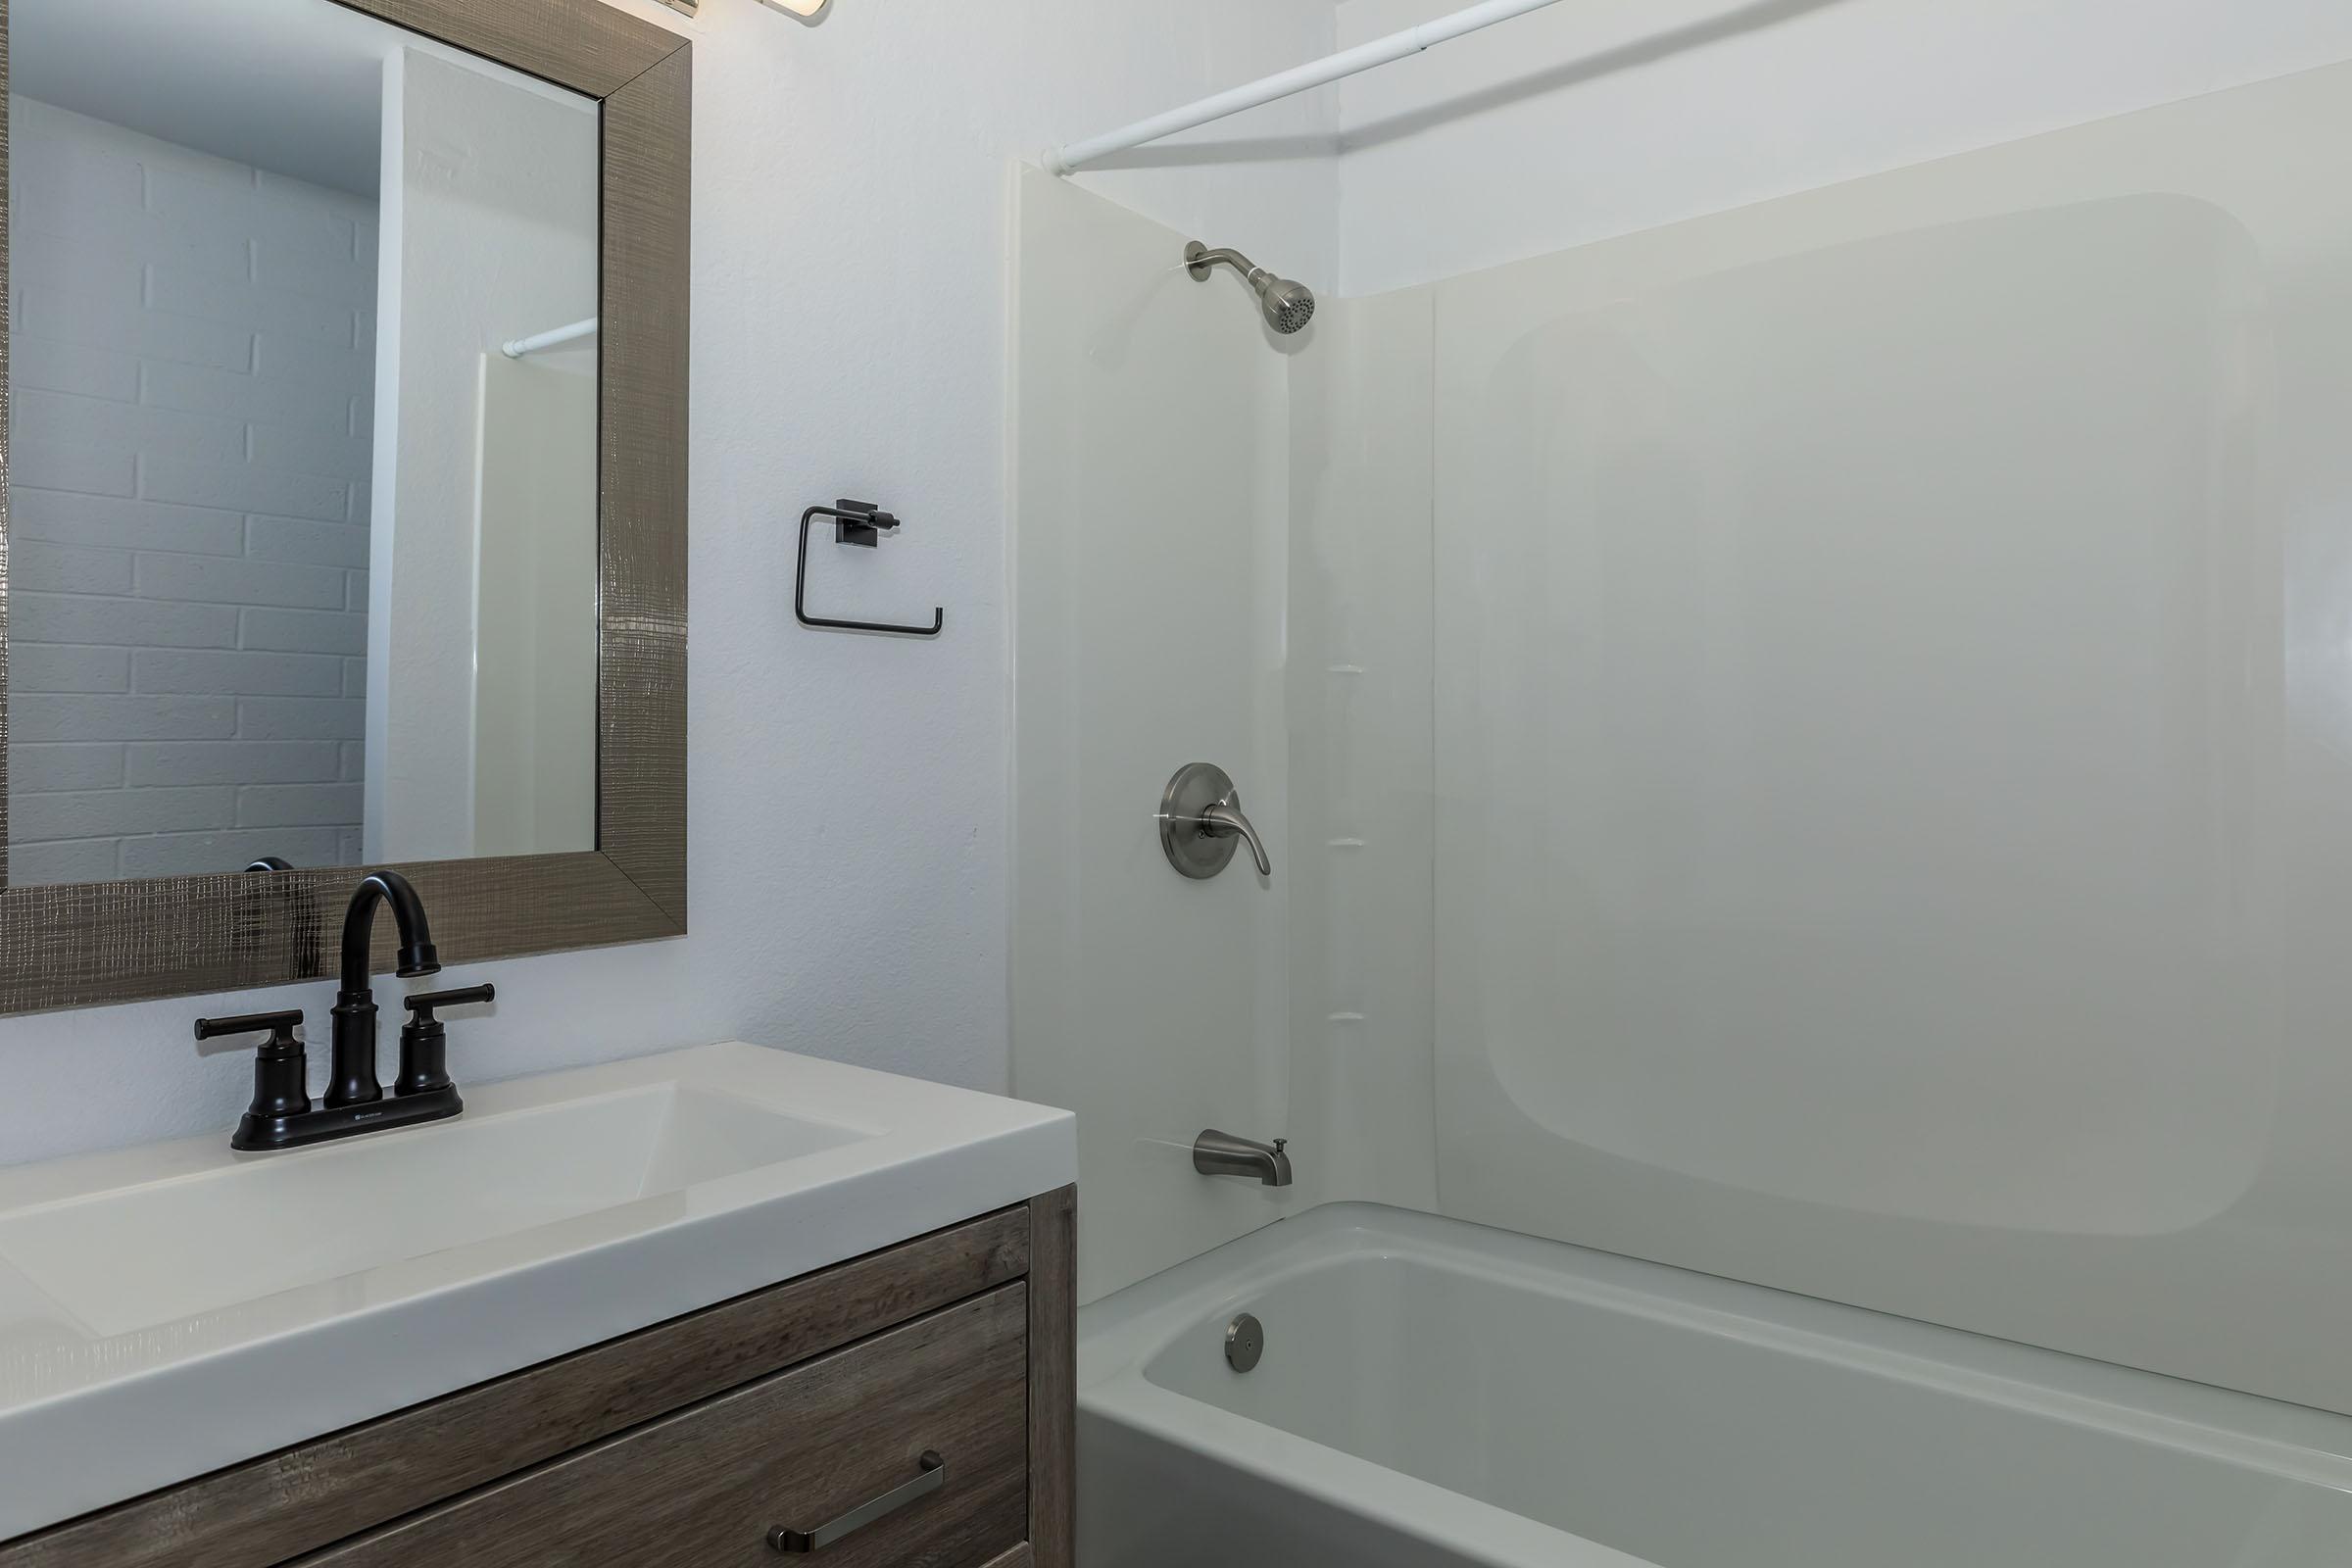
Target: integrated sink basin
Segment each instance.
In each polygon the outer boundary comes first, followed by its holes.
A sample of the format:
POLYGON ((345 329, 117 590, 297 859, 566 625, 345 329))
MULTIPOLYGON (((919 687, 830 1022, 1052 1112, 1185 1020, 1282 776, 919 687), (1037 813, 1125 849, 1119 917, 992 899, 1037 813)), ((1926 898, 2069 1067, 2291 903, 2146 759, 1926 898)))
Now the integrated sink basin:
POLYGON ((744 1045, 721 1045, 467 1090, 464 1117, 282 1153, 236 1154, 220 1136, 0 1172, 0 1541, 403 1408, 1054 1190, 1076 1179, 1074 1125, 1066 1112, 744 1045))
POLYGON ((457 1120, 287 1154, 253 1156, 227 1168, 50 1203, 0 1220, 0 1258, 93 1334, 110 1338, 438 1252, 500 1239, 840 1148, 876 1131, 800 1118, 725 1094, 671 1082, 489 1117, 457 1120))

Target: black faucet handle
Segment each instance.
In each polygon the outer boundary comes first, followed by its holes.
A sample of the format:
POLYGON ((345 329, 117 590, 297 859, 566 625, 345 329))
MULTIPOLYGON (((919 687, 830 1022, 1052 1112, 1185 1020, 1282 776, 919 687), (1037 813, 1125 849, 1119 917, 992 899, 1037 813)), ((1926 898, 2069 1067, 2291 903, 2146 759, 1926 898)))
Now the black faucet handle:
POLYGON ((434 1021, 434 1010, 441 1007, 489 1003, 495 1001, 496 994, 494 985, 487 983, 471 987, 409 996, 404 999, 403 1005, 412 1014, 415 1024, 428 1024, 434 1021))
POLYGON ((400 1034, 400 1072, 394 1092, 403 1098, 428 1094, 447 1094, 455 1103, 455 1087, 447 1069, 446 1050, 447 1030, 435 1014, 436 1008, 492 1002, 497 994, 493 985, 486 985, 410 996, 402 1002, 410 1015, 400 1034))
POLYGON ((299 1009, 274 1012, 196 1020, 194 1028, 197 1040, 265 1032, 270 1035, 253 1059, 253 1099, 232 1142, 232 1148, 247 1151, 270 1147, 260 1139, 266 1130, 312 1109, 306 1089, 307 1067, 305 1049, 292 1032, 303 1023, 304 1014, 299 1009))
POLYGON ((222 1037, 267 1032, 270 1037, 261 1049, 272 1053, 301 1049, 292 1031, 304 1022, 304 1013, 298 1009, 220 1018, 198 1018, 194 1026, 195 1038, 200 1041, 222 1037))

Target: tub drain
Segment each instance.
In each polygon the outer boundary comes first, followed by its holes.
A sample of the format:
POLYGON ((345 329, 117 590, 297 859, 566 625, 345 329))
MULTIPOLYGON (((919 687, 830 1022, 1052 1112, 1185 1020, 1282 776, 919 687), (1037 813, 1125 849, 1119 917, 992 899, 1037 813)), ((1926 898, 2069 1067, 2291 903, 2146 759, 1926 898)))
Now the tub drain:
POLYGON ((1229 1323, 1225 1335, 1224 1358, 1237 1373, 1249 1373, 1259 1363, 1264 1348, 1264 1334, 1261 1322, 1249 1312, 1239 1314, 1229 1323))

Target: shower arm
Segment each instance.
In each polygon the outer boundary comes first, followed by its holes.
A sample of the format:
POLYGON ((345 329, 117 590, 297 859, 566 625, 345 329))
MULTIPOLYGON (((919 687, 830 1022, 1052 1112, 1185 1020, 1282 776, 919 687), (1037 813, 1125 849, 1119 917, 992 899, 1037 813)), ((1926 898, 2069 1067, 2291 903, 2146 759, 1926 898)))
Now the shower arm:
POLYGON ((1242 253, 1231 248, 1218 248, 1188 258, 1188 269, 1196 278, 1204 278, 1215 265, 1222 264, 1232 267, 1253 284, 1261 277, 1272 275, 1266 270, 1257 266, 1242 253))
POLYGON ((1195 281, 1207 282, 1216 265, 1228 265, 1240 273, 1258 299, 1267 325, 1277 334, 1287 336, 1301 330, 1312 318, 1317 306, 1311 290, 1258 266, 1237 250, 1222 248, 1212 250, 1197 239, 1187 244, 1184 254, 1188 273, 1195 281))

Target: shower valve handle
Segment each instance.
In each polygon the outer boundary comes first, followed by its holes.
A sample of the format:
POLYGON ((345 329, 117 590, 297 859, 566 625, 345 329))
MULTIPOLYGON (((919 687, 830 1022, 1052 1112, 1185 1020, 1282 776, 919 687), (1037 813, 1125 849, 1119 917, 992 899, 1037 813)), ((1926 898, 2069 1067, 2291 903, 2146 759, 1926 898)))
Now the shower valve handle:
POLYGON ((1272 876, 1272 866, 1268 853, 1259 834, 1243 810, 1237 790, 1203 810, 1199 818, 1203 832, 1212 837, 1223 838, 1237 835, 1245 840, 1251 852, 1259 874, 1268 877, 1272 876))
POLYGON ((1202 881, 1220 874, 1235 856, 1237 840, 1249 844, 1259 876, 1271 878, 1272 864, 1264 840, 1242 809, 1239 793, 1231 776, 1212 763, 1196 762, 1179 769, 1168 785, 1156 815, 1162 847, 1172 866, 1186 877, 1202 881))

